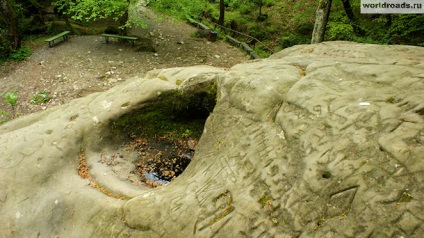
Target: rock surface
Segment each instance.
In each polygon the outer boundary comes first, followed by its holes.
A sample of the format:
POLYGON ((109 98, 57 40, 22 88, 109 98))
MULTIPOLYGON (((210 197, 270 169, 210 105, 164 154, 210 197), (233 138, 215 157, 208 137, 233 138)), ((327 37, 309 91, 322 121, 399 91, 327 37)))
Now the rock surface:
POLYGON ((282 51, 267 59, 237 65, 227 71, 215 67, 201 66, 154 71, 141 78, 134 78, 103 93, 92 94, 64 105, 6 123, 0 127, 0 237, 299 237, 421 237, 424 233, 424 88, 424 48, 405 46, 385 46, 338 42, 327 42, 321 44, 296 46, 282 51), (85 179, 78 175, 81 159, 85 159, 91 172, 98 170, 100 155, 104 150, 113 148, 109 122, 156 99, 161 93, 172 90, 183 90, 205 81, 218 81, 217 105, 207 121, 193 160, 182 175, 168 185, 154 189, 122 183, 101 172, 92 175, 92 180, 85 179), (113 194, 132 199, 123 200, 107 196, 93 187, 93 182, 113 194))

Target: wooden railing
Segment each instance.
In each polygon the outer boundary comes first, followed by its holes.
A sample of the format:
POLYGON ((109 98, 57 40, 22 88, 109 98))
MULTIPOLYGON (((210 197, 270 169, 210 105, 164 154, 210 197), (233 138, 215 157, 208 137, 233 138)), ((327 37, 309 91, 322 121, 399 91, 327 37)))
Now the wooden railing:
MULTIPOLYGON (((261 45, 261 46, 272 54, 273 54, 273 51, 263 43, 259 40, 256 38, 241 32, 239 32, 229 28, 210 21, 204 18, 202 19, 205 20, 214 25, 214 26, 219 28, 225 32, 225 36, 227 40, 228 41, 232 44, 238 47, 241 47, 245 51, 254 59, 258 59, 261 57, 255 53, 255 52, 246 42, 240 41, 233 37, 227 34, 227 32, 232 32, 247 38, 251 40, 250 42, 255 41, 261 45)), ((195 20, 191 17, 187 15, 187 19, 189 23, 197 27, 206 30, 211 31, 213 30, 204 24, 195 20)))

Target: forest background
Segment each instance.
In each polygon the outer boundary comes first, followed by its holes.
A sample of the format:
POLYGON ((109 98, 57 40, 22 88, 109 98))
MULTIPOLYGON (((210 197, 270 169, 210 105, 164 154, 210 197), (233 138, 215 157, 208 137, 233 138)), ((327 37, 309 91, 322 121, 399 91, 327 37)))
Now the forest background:
MULTIPOLYGON (((311 42, 311 36, 314 26, 316 10, 320 1, 311 0, 165 0, 153 0, 145 3, 153 10, 185 20, 188 16, 207 25, 216 31, 231 35, 249 43, 258 54, 265 57, 284 48, 299 44, 307 44, 311 42)), ((30 43, 43 41, 50 35, 58 33, 64 30, 71 30, 73 34, 96 34, 101 33, 90 28, 89 22, 99 22, 121 28, 120 33, 126 34, 122 29, 135 24, 143 25, 143 19, 128 19, 128 7, 138 1, 126 0, 0 0, 0 63, 7 60, 18 61, 31 54, 30 43)), ((327 41, 342 40, 378 44, 403 44, 424 46, 424 14, 384 14, 378 15, 360 14, 360 0, 333 0, 324 38, 327 41)))

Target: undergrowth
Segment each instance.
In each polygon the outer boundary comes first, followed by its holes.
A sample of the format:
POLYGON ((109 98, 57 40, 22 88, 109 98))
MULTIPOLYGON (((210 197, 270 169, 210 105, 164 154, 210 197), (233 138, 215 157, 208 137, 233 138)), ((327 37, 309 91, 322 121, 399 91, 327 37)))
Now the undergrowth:
MULTIPOLYGON (((225 17, 224 26, 254 37, 261 41, 275 52, 294 45, 310 43, 312 33, 315 20, 315 13, 319 1, 311 0, 300 1, 284 0, 260 0, 256 1, 242 0, 225 0, 225 17), (263 2, 260 10, 260 3, 263 2)), ((360 34, 354 31, 353 24, 347 16, 341 0, 333 0, 325 37, 326 41, 342 40, 376 44, 404 44, 424 46, 424 14, 391 14, 373 15, 360 13, 360 0, 349 0, 355 17, 364 33, 360 34)), ((205 1, 195 0, 188 2, 184 0, 158 0, 150 3, 155 10, 183 18, 188 15, 200 21, 204 19, 217 23, 219 18, 219 0, 211 0, 205 1)), ((254 48, 257 54, 263 57, 267 56, 255 42, 246 42, 254 48)), ((241 37, 243 42, 243 37, 234 33, 229 33, 236 38, 241 37)), ((210 28, 214 26, 209 24, 210 28)))
POLYGON ((32 54, 32 52, 30 48, 26 46, 24 46, 16 50, 11 51, 11 54, 8 56, 4 56, 0 58, 0 64, 8 61, 17 62, 23 61, 24 60, 32 54))

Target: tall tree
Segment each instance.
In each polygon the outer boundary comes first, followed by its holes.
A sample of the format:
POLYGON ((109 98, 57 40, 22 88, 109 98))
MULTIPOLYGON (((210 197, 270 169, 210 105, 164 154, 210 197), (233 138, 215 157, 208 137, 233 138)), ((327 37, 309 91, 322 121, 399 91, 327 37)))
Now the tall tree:
POLYGON ((259 8, 259 16, 257 17, 261 17, 262 15, 263 0, 259 0, 258 2, 259 8))
POLYGON ((17 10, 17 5, 14 0, 0 0, 0 4, 2 12, 1 18, 2 22, 2 25, 6 26, 6 29, 9 43, 9 51, 15 50, 21 47, 21 36, 19 28, 19 22, 17 10))
POLYGON ((324 39, 326 27, 330 13, 331 8, 332 0, 320 0, 318 7, 316 11, 316 18, 312 35, 312 38, 311 43, 313 44, 322 42, 324 39))
POLYGON ((365 33, 365 31, 361 28, 358 20, 355 16, 352 10, 352 8, 349 0, 342 0, 342 1, 346 15, 347 15, 351 23, 353 29, 356 34, 363 36, 365 33))
POLYGON ((220 9, 220 13, 219 17, 218 24, 222 26, 224 25, 225 9, 225 4, 224 0, 220 0, 220 4, 219 5, 220 9))

